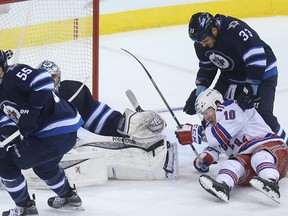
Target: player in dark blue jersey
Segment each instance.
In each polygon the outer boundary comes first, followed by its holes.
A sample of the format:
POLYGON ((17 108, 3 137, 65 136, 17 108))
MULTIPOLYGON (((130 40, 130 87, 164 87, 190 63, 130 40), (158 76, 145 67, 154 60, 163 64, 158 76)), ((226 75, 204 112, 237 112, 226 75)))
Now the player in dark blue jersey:
POLYGON ((215 78, 218 70, 221 72, 214 88, 220 92, 225 99, 237 99, 239 106, 243 109, 248 109, 255 107, 260 114, 273 131, 283 138, 287 144, 287 136, 285 132, 281 127, 273 113, 274 102, 278 76, 276 58, 270 46, 263 41, 256 32, 246 23, 236 18, 219 14, 214 17, 210 14, 206 12, 200 12, 193 15, 190 20, 188 32, 190 38, 195 42, 194 46, 199 62, 199 69, 197 74, 196 83, 197 88, 193 90, 185 105, 184 110, 187 114, 196 114, 194 105, 197 96, 211 85, 215 78))
POLYGON ((19 138, 0 148, 0 175, 5 186, 9 194, 16 204, 16 208, 3 212, 3 216, 15 215, 39 215, 34 200, 30 198, 25 177, 21 174, 21 170, 32 168, 36 175, 46 183, 50 189, 54 191, 57 195, 48 199, 48 205, 53 208, 78 208, 83 203, 73 187, 71 187, 63 169, 59 165, 59 163, 65 153, 72 149, 76 142, 77 135, 77 131, 83 124, 83 120, 75 107, 71 104, 57 96, 54 92, 54 82, 51 75, 45 70, 41 69, 35 69, 25 64, 17 64, 8 66, 6 54, 0 49, 0 75, 2 82, 0 86, 0 136, 2 141, 13 132, 19 129, 22 138, 19 138))
MULTIPOLYGON (((59 67, 52 61, 45 60, 40 64, 39 68, 46 69, 52 76, 55 82, 55 92, 62 98, 67 100, 71 100, 71 102, 78 110, 82 117, 84 121, 83 127, 87 130, 91 132, 99 135, 110 136, 125 136, 129 135, 125 129, 119 126, 119 122, 124 119, 126 122, 126 124, 130 124, 129 119, 133 116, 141 115, 140 113, 132 112, 125 112, 123 116, 119 111, 115 110, 104 103, 94 99, 89 89, 86 85, 81 82, 72 80, 67 80, 61 81, 61 71, 59 67), (75 92, 77 94, 74 96, 75 92)), ((152 111, 145 111, 148 112, 156 119, 158 119, 157 124, 161 131, 165 128, 166 124, 163 118, 156 113, 152 111)), ((146 120, 142 119, 142 125, 147 124, 147 129, 149 125, 153 124, 154 119, 149 119, 146 120), (144 121, 148 121, 145 124, 144 121)), ((153 129, 151 132, 147 131, 149 135, 154 134, 153 129)), ((132 128, 133 124, 128 127, 132 128)), ((143 137, 145 140, 145 136, 143 133, 143 137)))

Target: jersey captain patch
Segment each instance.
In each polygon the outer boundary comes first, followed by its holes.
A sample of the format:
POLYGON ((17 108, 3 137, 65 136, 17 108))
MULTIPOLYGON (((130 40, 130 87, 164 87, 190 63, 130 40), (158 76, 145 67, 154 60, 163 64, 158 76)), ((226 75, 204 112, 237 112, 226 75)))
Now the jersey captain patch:
POLYGON ((212 50, 210 50, 206 52, 206 56, 208 56, 208 57, 212 63, 218 67, 219 69, 224 70, 233 70, 234 66, 234 64, 233 60, 229 57, 218 51, 212 50))

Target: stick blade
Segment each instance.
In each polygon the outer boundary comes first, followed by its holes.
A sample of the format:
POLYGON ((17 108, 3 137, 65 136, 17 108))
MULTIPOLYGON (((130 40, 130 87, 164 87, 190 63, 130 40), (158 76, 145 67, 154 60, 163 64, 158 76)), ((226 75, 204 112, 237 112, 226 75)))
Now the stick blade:
POLYGON ((126 95, 128 98, 130 102, 134 108, 137 112, 142 112, 144 111, 140 106, 138 102, 136 97, 132 91, 133 90, 128 89, 127 91, 126 89, 126 95))

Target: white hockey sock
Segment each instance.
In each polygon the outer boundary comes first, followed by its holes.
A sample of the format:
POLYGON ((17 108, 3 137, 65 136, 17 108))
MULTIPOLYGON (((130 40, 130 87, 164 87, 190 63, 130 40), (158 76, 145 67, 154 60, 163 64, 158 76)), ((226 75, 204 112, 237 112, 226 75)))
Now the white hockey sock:
POLYGON ((231 188, 232 188, 236 185, 237 185, 239 179, 243 176, 244 176, 245 171, 244 168, 240 162, 236 160, 227 160, 223 162, 223 163, 216 178, 216 181, 220 182, 224 182, 231 188))
POLYGON ((261 150, 252 156, 251 161, 251 165, 252 167, 258 175, 260 177, 267 180, 270 178, 274 179, 278 182, 279 178, 280 175, 277 169, 276 169, 274 157, 267 151, 263 150, 261 150))

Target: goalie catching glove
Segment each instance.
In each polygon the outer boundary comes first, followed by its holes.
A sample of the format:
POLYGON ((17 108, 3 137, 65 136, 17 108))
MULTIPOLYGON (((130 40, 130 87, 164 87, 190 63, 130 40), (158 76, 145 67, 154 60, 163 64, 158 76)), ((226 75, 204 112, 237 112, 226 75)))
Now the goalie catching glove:
POLYGON ((157 136, 161 134, 166 126, 166 123, 164 119, 157 113, 153 111, 134 112, 131 110, 127 108, 124 113, 122 118, 120 119, 117 130, 120 134, 125 135, 127 135, 132 138, 137 139, 143 139, 152 138, 157 136))
POLYGON ((185 145, 196 143, 201 144, 202 142, 202 133, 203 129, 202 126, 201 126, 197 124, 191 125, 193 124, 186 124, 181 127, 183 128, 178 128, 175 132, 177 138, 180 144, 185 145))

